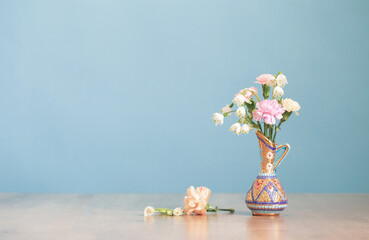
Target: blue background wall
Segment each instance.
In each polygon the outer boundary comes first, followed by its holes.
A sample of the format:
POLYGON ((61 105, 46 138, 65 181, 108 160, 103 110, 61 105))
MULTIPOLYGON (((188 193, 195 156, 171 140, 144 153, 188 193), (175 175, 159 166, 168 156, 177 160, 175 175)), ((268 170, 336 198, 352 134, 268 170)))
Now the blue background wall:
POLYGON ((0 192, 184 192, 189 185, 206 185, 215 192, 246 192, 259 170, 258 144, 254 134, 237 136, 227 130, 236 118, 228 119, 223 126, 215 128, 210 116, 232 100, 234 94, 242 88, 253 86, 258 74, 282 72, 287 76, 289 83, 285 88, 286 96, 299 101, 302 107, 299 118, 293 115, 278 136, 279 143, 289 142, 293 149, 279 168, 278 175, 287 192, 369 192, 369 129, 368 125, 369 9, 369 1, 318 1, 219 1, 148 1, 0 1, 0 192))

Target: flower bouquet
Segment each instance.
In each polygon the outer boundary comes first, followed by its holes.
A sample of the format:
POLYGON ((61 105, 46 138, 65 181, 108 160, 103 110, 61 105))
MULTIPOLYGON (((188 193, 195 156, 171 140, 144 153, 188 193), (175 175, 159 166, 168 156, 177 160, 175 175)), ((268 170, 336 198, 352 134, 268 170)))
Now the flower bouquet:
POLYGON ((293 111, 297 116, 300 109, 299 103, 289 98, 283 98, 284 94, 284 87, 288 84, 286 76, 280 72, 276 75, 268 74, 263 74, 256 78, 256 83, 261 84, 264 101, 258 95, 258 90, 254 87, 246 88, 239 91, 235 96, 232 103, 222 108, 220 113, 214 113, 212 118, 216 126, 222 125, 225 117, 230 117, 234 111, 239 120, 232 125, 229 130, 239 135, 242 133, 248 134, 251 130, 256 130, 256 134, 259 141, 260 154, 262 159, 261 164, 261 171, 248 192, 246 196, 246 204, 254 215, 277 215, 287 207, 287 196, 275 174, 276 169, 282 160, 286 155, 290 148, 289 144, 281 145, 275 144, 277 132, 281 129, 281 125, 288 120, 293 111), (276 160, 276 154, 282 150, 281 156, 276 160), (237 104, 237 110, 231 109, 237 104))
POLYGON ((288 83, 285 75, 279 72, 277 75, 265 74, 260 75, 255 83, 258 83, 262 85, 262 92, 264 100, 261 100, 258 94, 258 90, 254 87, 246 88, 239 91, 234 98, 232 104, 226 106, 221 109, 220 113, 214 113, 212 117, 216 125, 222 125, 225 117, 230 117, 232 112, 239 118, 237 123, 234 123, 229 130, 237 134, 245 133, 246 134, 255 129, 263 133, 270 141, 275 142, 276 135, 283 123, 288 120, 292 112, 295 112, 297 116, 300 109, 299 103, 289 98, 283 98, 284 92, 283 87, 288 83), (236 103, 237 107, 237 110, 232 110, 236 103), (279 121, 278 126, 276 123, 277 119, 279 121), (270 99, 270 94, 272 88, 272 94, 270 99))

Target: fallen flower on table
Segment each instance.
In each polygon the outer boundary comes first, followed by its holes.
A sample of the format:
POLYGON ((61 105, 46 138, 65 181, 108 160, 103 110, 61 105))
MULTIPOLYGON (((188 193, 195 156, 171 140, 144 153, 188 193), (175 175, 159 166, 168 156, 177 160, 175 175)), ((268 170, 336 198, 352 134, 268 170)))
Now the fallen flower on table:
POLYGON ((211 190, 205 187, 197 187, 196 189, 191 185, 187 190, 187 194, 184 199, 185 204, 183 210, 180 208, 171 209, 165 208, 154 208, 150 206, 147 206, 144 211, 144 216, 150 216, 156 213, 169 216, 179 216, 184 214, 189 215, 195 214, 196 215, 205 215, 209 212, 227 211, 233 213, 235 210, 231 208, 229 209, 222 209, 217 207, 213 207, 207 202, 210 196, 211 190))
POLYGON ((205 187, 199 187, 195 189, 192 185, 187 190, 187 196, 184 197, 185 204, 183 210, 180 208, 171 209, 169 208, 154 208, 150 206, 145 207, 144 216, 150 216, 156 213, 159 213, 163 215, 172 216, 180 216, 184 214, 189 215, 195 214, 196 215, 206 215, 207 212, 211 212, 226 211, 233 213, 235 209, 231 208, 226 209, 224 208, 212 207, 208 202, 209 197, 211 192, 209 188, 205 187))
POLYGON ((178 216, 183 215, 183 210, 180 208, 171 209, 165 208, 154 208, 150 206, 147 206, 144 211, 144 216, 150 216, 156 213, 159 213, 164 215, 173 216, 178 216))
POLYGON ((184 209, 184 213, 187 215, 192 215, 193 213, 196 215, 206 215, 207 212, 228 211, 232 213, 236 210, 232 209, 221 209, 216 206, 217 207, 212 207, 208 202, 209 197, 210 197, 211 190, 205 187, 197 187, 196 189, 192 186, 190 186, 187 190, 187 196, 185 196, 184 201, 185 202, 184 209))
POLYGON ((187 196, 184 197, 184 204, 185 202, 184 209, 184 213, 188 215, 192 215, 192 213, 194 213, 198 215, 205 215, 206 213, 206 207, 208 203, 208 199, 210 195, 211 192, 209 188, 203 187, 199 187, 195 189, 192 185, 187 190, 187 196))

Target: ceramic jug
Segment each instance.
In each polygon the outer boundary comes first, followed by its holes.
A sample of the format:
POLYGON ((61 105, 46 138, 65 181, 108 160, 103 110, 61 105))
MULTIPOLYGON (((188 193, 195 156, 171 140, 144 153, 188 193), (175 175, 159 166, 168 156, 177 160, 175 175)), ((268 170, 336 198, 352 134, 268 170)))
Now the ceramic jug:
POLYGON ((276 170, 279 165, 288 152, 290 148, 289 144, 282 145, 278 145, 272 142, 259 131, 257 131, 256 134, 258 139, 261 158, 261 170, 248 192, 247 192, 245 201, 247 206, 252 212, 253 215, 279 215, 287 206, 288 201, 287 196, 278 179, 275 173, 276 170), (276 158, 276 154, 281 157, 276 158))

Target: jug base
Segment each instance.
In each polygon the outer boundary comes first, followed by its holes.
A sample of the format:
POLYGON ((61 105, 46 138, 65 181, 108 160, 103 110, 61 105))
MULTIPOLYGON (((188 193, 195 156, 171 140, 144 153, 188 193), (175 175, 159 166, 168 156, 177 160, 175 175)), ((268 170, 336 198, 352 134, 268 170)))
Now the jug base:
POLYGON ((279 213, 262 213, 252 212, 252 215, 255 216, 278 216, 281 214, 279 213))

